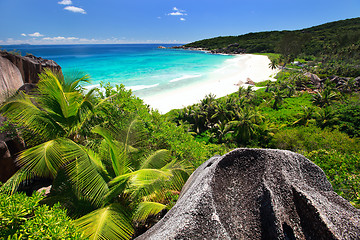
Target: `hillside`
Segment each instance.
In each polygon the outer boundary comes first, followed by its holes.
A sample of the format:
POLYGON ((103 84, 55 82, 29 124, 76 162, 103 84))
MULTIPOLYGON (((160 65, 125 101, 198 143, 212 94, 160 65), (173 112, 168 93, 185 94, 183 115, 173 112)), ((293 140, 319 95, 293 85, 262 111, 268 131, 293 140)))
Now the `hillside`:
MULTIPOLYGON (((281 44, 289 42, 295 42, 300 52, 306 55, 312 55, 317 56, 323 54, 328 54, 336 50, 347 48, 355 44, 355 49, 357 53, 359 52, 360 28, 360 18, 353 18, 324 24, 304 29, 293 31, 272 31, 266 32, 250 33, 243 35, 235 36, 217 37, 198 41, 184 45, 185 48, 202 48, 207 50, 211 50, 216 53, 281 53, 281 44)), ((353 53, 351 57, 359 58, 357 54, 353 53)))

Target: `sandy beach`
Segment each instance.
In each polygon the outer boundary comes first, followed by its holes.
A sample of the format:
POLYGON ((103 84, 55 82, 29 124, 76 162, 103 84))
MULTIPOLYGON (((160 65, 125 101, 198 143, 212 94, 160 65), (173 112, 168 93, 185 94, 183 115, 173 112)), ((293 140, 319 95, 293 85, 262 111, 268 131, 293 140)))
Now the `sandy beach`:
POLYGON ((247 87, 245 83, 248 78, 255 82, 260 82, 266 80, 273 80, 278 70, 273 70, 269 68, 270 61, 267 56, 262 55, 242 54, 226 61, 224 65, 220 68, 215 70, 208 75, 205 81, 190 84, 180 88, 174 89, 169 89, 168 91, 150 96, 143 97, 144 102, 153 108, 158 109, 161 113, 165 113, 173 109, 177 109, 200 102, 200 100, 210 93, 216 95, 216 97, 221 97, 237 91, 240 85, 247 87))

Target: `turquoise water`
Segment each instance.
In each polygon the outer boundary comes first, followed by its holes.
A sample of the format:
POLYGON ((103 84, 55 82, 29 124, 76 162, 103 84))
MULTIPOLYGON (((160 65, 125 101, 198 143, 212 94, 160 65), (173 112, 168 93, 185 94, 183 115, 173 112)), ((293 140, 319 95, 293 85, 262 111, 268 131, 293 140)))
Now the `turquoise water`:
POLYGON ((205 81, 209 74, 224 65, 226 60, 232 58, 231 56, 214 55, 202 52, 172 49, 158 49, 159 44, 126 44, 122 45, 47 45, 37 46, 33 45, 3 46, 6 50, 11 50, 15 49, 20 50, 23 55, 30 53, 40 57, 55 60, 62 68, 64 73, 81 72, 91 75, 92 85, 98 86, 100 82, 115 84, 123 84, 128 88, 132 89, 136 95, 140 97, 145 96, 175 88, 198 81, 205 81))

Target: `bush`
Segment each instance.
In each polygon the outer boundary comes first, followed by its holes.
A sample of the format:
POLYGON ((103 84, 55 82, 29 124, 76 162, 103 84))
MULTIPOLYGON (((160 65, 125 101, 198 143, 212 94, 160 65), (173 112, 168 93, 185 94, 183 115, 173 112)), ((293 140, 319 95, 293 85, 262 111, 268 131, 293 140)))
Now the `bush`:
POLYGON ((276 133, 270 143, 270 147, 289 150, 297 152, 309 152, 321 149, 328 150, 335 150, 341 153, 351 153, 360 151, 360 146, 357 139, 351 139, 348 135, 337 130, 331 131, 329 129, 325 129, 321 130, 320 128, 313 126, 307 127, 304 126, 296 128, 286 129, 276 133))
POLYGON ((305 154, 306 158, 307 157, 321 168, 325 173, 328 179, 337 193, 352 203, 355 207, 360 208, 360 153, 347 154, 347 153, 344 154, 334 150, 324 151, 326 150, 318 150, 305 154))
POLYGON ((72 221, 66 216, 66 212, 59 207, 59 203, 50 208, 46 205, 40 205, 39 202, 44 198, 38 193, 34 193, 31 197, 27 197, 24 193, 16 193, 12 195, 8 195, 0 192, 0 239, 85 239, 80 232, 78 232, 72 221))

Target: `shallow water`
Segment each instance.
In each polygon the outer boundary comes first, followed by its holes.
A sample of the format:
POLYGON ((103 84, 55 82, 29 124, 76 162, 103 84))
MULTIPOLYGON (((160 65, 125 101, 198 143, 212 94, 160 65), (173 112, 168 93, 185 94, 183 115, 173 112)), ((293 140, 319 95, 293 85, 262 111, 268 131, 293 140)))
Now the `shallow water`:
MULTIPOLYGON (((158 49, 159 44, 124 44, 120 45, 47 45, 37 46, 33 45, 3 46, 6 50, 11 50, 15 49, 20 50, 23 55, 30 53, 36 56, 56 61, 62 68, 64 73, 81 72, 91 75, 92 85, 99 85, 100 82, 115 84, 124 84, 127 88, 131 88, 137 96, 141 97, 150 96, 157 93, 171 89, 181 88, 185 85, 208 80, 212 75, 221 69, 229 65, 229 61, 235 57, 231 56, 215 55, 203 52, 177 49, 158 49)), ((174 46, 172 45, 162 45, 165 46, 174 46)))

